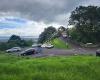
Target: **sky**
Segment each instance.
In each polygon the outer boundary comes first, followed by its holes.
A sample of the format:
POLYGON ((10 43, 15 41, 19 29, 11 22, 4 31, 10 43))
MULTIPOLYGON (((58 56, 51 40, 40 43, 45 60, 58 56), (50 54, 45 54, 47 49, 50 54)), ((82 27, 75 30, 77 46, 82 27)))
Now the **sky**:
POLYGON ((55 26, 53 27, 57 28, 61 26, 67 27, 68 26, 68 22, 71 12, 77 7, 81 5, 86 6, 90 5, 99 6, 100 4, 100 0, 0 0, 0 36, 9 36, 13 34, 15 34, 21 36, 39 36, 39 35, 43 30, 49 26, 55 26))

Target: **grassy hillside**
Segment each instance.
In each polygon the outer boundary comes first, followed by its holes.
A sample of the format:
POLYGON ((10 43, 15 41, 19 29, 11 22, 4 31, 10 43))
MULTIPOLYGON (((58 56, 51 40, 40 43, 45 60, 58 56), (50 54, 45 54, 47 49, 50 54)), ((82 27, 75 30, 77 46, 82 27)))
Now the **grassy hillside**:
POLYGON ((50 42, 54 45, 55 48, 62 49, 69 49, 70 48, 69 44, 65 43, 65 42, 58 38, 55 39, 50 42))
POLYGON ((80 56, 64 57, 55 57, 41 58, 37 58, 23 57, 25 58, 21 57, 17 57, 5 54, 1 53, 3 54, 0 54, 0 80, 100 80, 100 58, 98 58, 90 56, 80 56))

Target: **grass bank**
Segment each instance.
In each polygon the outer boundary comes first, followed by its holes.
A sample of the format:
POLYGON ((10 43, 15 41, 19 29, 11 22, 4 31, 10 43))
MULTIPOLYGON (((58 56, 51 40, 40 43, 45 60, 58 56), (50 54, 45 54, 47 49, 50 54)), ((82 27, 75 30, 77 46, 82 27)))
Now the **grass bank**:
POLYGON ((53 44, 55 48, 62 49, 69 49, 70 48, 69 44, 64 42, 64 41, 58 38, 57 38, 53 40, 52 39, 51 44, 53 44))
POLYGON ((10 55, 5 54, 1 53, 3 54, 0 54, 0 80, 100 80, 100 58, 98 58, 94 56, 77 56, 61 57, 55 57, 39 58, 22 57, 18 57, 10 55))

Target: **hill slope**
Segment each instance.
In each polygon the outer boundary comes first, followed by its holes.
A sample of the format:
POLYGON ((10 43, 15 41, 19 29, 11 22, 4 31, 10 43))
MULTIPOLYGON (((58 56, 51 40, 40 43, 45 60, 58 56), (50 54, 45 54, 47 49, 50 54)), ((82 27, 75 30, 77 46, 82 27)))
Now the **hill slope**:
POLYGON ((69 49, 70 47, 71 46, 67 43, 66 43, 62 40, 58 38, 51 40, 51 44, 53 44, 55 48, 62 49, 69 49))
POLYGON ((97 58, 93 56, 74 56, 70 57, 72 56, 66 57, 55 57, 39 58, 23 57, 18 57, 9 55, 2 53, 0 55, 0 80, 100 80, 100 58, 97 58))

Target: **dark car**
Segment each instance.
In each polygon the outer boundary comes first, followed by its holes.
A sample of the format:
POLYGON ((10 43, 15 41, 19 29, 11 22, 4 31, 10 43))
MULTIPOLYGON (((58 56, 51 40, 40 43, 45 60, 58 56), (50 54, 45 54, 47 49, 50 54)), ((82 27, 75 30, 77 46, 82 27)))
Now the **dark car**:
POLYGON ((22 52, 21 55, 23 56, 28 55, 32 55, 37 53, 36 49, 35 48, 32 48, 28 49, 22 52))
POLYGON ((96 52, 96 56, 99 56, 100 58, 100 50, 99 48, 96 52))

